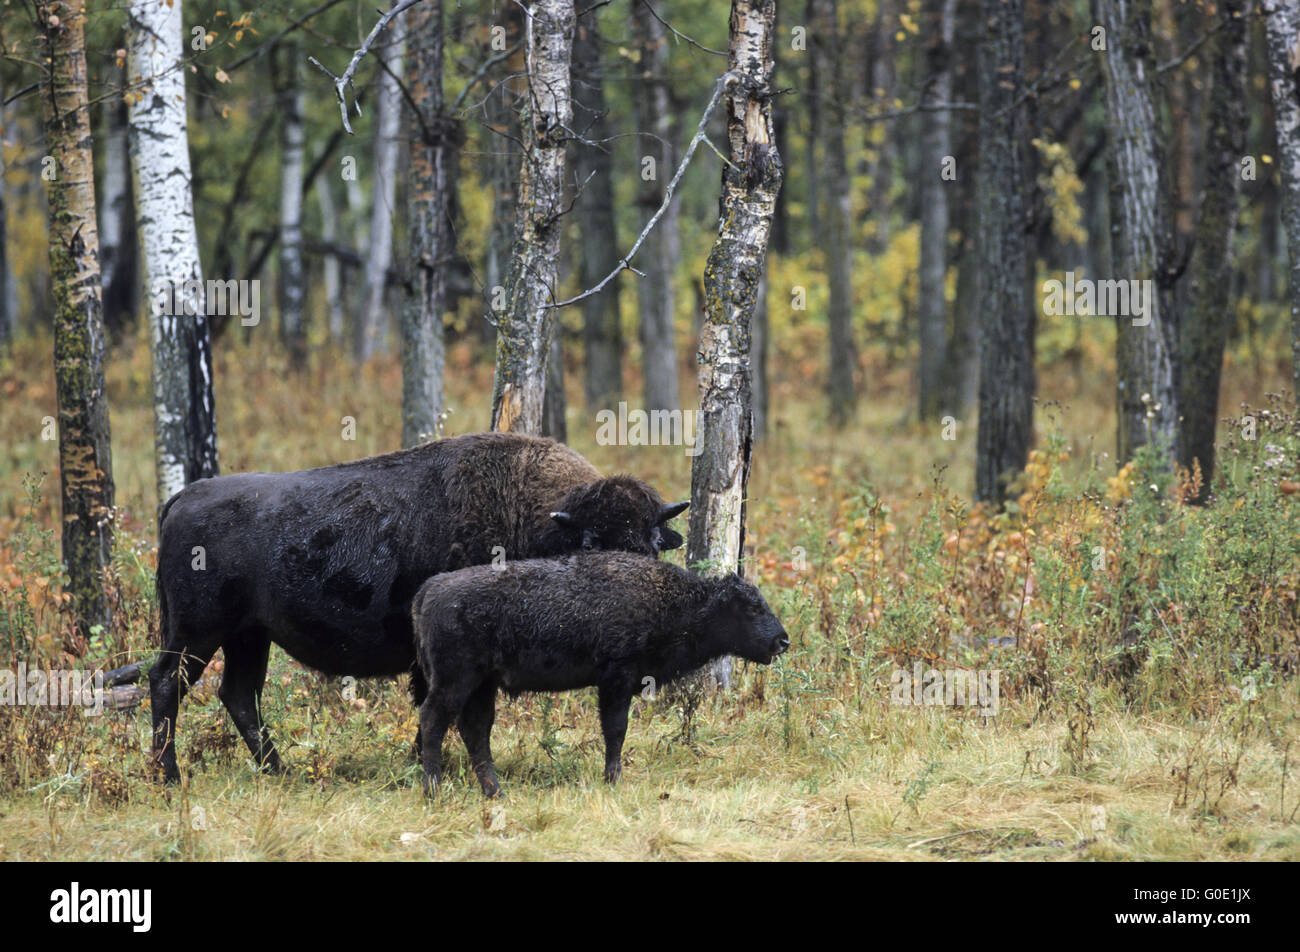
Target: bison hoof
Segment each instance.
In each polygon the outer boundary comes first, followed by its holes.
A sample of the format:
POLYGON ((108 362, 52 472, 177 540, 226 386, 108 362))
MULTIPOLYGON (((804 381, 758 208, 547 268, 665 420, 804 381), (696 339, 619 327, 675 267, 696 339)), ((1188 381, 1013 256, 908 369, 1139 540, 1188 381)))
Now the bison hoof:
POLYGON ((607 765, 605 769, 604 775, 606 782, 612 785, 616 784, 621 775, 621 764, 614 764, 612 765, 607 765))

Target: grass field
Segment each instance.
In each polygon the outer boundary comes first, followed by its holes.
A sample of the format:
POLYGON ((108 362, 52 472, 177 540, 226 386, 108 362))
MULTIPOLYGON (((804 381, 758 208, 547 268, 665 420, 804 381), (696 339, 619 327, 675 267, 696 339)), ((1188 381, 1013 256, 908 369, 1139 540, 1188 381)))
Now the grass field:
MULTIPOLYGON (((774 368, 774 431, 755 456, 748 531, 751 571, 792 635, 793 649, 768 669, 742 665, 732 692, 712 698, 688 692, 635 704, 619 786, 604 785, 594 692, 500 700, 494 748, 505 797, 484 802, 453 730, 443 794, 426 805, 410 751, 416 721, 400 681, 345 683, 306 671, 274 648, 263 705, 290 776, 258 776, 216 696, 221 656, 182 707, 178 750, 189 781, 177 790, 153 785, 146 760, 148 707, 88 717, 73 709, 0 709, 0 859, 950 859, 1300 860, 1300 607, 1300 422, 1268 391, 1281 387, 1281 366, 1230 362, 1224 387, 1222 452, 1223 481, 1210 508, 1184 505, 1188 482, 1142 458, 1117 474, 1113 462, 1113 380, 1093 366, 1061 362, 1042 370, 1038 447, 1009 511, 997 516, 969 506, 974 425, 959 424, 953 441, 913 421, 906 370, 872 366, 860 417, 846 432, 831 432, 803 364, 793 359, 774 368), (891 674, 918 664, 942 670, 998 671, 998 710, 897 704, 891 674)), ((56 443, 41 439, 42 418, 55 412, 48 340, 22 341, 0 364, 0 646, 9 664, 113 666, 150 657, 154 646, 152 429, 147 350, 141 338, 115 352, 109 370, 119 517, 115 626, 83 643, 71 636, 58 594, 56 443)), ((278 354, 232 339, 217 349, 218 408, 223 471, 300 469, 396 448, 400 383, 396 358, 382 358, 356 373, 321 349, 303 380, 288 375, 278 354), (356 418, 356 440, 342 440, 342 417, 356 418)), ((690 459, 679 447, 602 447, 572 388, 569 441, 605 472, 636 471, 672 499, 689 495, 690 459)), ((450 352, 448 433, 472 432, 486 423, 491 366, 462 343, 450 352)))

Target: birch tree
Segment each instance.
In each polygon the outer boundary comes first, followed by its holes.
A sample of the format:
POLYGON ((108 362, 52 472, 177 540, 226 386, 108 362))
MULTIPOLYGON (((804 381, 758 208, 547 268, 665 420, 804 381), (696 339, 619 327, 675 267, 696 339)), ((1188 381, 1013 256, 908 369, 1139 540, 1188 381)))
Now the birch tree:
POLYGON ((1022 109, 1024 37, 1022 0, 982 0, 983 36, 979 65, 980 147, 979 225, 980 333, 979 410, 977 438, 976 499, 1000 504, 1005 499, 1008 481, 1025 466, 1032 437, 1035 315, 1030 297, 1026 230, 1028 219, 1028 187, 1024 151, 1028 138, 1022 109))
POLYGON ((386 326, 385 298, 388 273, 393 261, 393 213, 396 191, 403 104, 400 86, 393 77, 402 75, 403 64, 404 20, 400 16, 391 23, 388 68, 378 81, 374 151, 375 156, 369 241, 365 267, 365 289, 361 312, 357 323, 356 358, 363 363, 376 353, 386 326))
POLYGON ((155 468, 159 506, 194 479, 217 475, 218 464, 209 325, 192 203, 182 42, 182 13, 180 0, 134 0, 128 11, 128 73, 139 85, 130 95, 128 117, 143 271, 150 298, 149 317, 155 428, 155 468))
POLYGON ((446 299, 446 273, 453 244, 449 216, 449 165, 454 159, 459 126, 447 115, 443 90, 444 46, 444 13, 442 0, 427 0, 408 12, 410 115, 410 165, 407 206, 410 233, 409 290, 401 316, 401 341, 403 374, 402 427, 403 446, 410 446, 437 438, 443 406, 444 344, 442 322, 446 299))
POLYGON ((1153 441, 1164 453, 1177 454, 1178 409, 1175 382, 1176 337, 1171 296, 1161 288, 1162 235, 1168 234, 1167 208, 1162 201, 1161 158, 1152 85, 1151 0, 1094 0, 1095 17, 1105 32, 1107 49, 1099 53, 1104 77, 1108 143, 1108 169, 1111 191, 1112 258, 1115 279, 1144 282, 1160 291, 1149 296, 1145 315, 1116 314, 1117 342, 1118 462, 1128 461, 1140 446, 1153 441))
POLYGON ((58 422, 63 562, 68 573, 74 623, 84 636, 96 625, 107 627, 112 619, 106 591, 106 576, 111 559, 113 490, 110 426, 104 374, 104 349, 93 160, 88 112, 84 0, 36 0, 35 11, 47 70, 42 95, 48 162, 54 174, 48 182, 50 272, 54 291, 54 357, 58 422))
POLYGON ((1263 0, 1268 51, 1269 73, 1282 178, 1282 216, 1288 243, 1289 289, 1293 367, 1293 398, 1300 403, 1300 81, 1296 78, 1300 67, 1300 4, 1293 0, 1263 0))
MULTIPOLYGON (((751 320, 762 275, 773 214, 783 175, 781 160, 775 144, 771 110, 772 45, 775 40, 775 0, 733 0, 730 17, 729 78, 726 105, 730 164, 723 168, 721 213, 718 231, 706 264, 704 276, 706 315, 699 347, 699 383, 700 401, 697 454, 692 466, 691 513, 686 555, 688 564, 704 564, 710 574, 738 570, 744 546, 745 505, 752 450, 751 371, 751 320)), ((714 674, 724 686, 729 680, 729 664, 723 664, 714 674)))
POLYGON ((277 98, 280 114, 280 140, 279 270, 277 284, 281 336, 289 352, 291 368, 301 370, 306 362, 306 330, 304 322, 305 284, 302 229, 304 161, 303 93, 299 63, 301 55, 297 43, 287 42, 277 51, 281 59, 276 68, 277 98))
MULTIPOLYGON (((674 280, 679 258, 678 203, 675 195, 660 221, 646 239, 642 261, 643 277, 637 280, 637 293, 645 410, 678 408, 680 395, 675 334, 675 307, 674 280)), ((639 52, 638 81, 635 96, 637 130, 647 134, 641 151, 644 170, 647 157, 654 162, 655 177, 642 176, 638 201, 645 216, 654 212, 662 202, 665 185, 677 160, 673 141, 673 107, 667 73, 667 42, 664 26, 644 0, 633 0, 633 23, 639 52)))
POLYGON ((522 119, 523 151, 517 194, 516 228, 510 269, 505 289, 505 306, 499 315, 491 425, 494 431, 537 433, 541 431, 557 274, 563 206, 566 140, 572 117, 570 94, 570 65, 575 16, 572 0, 535 0, 527 7, 525 27, 527 85, 522 119))

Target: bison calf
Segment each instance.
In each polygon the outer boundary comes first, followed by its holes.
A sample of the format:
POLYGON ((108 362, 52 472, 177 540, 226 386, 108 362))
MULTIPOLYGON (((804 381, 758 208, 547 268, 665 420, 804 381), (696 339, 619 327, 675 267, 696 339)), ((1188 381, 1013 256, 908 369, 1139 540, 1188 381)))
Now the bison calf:
POLYGON ((617 781, 631 698, 647 685, 660 686, 727 654, 766 664, 789 647, 788 635, 755 586, 734 575, 714 579, 702 578, 670 564, 627 553, 592 552, 562 558, 519 561, 504 567, 478 566, 429 578, 418 591, 412 606, 418 664, 429 688, 420 710, 425 793, 432 794, 440 781, 443 738, 454 720, 486 796, 500 791, 489 746, 498 687, 510 694, 597 687, 606 752, 605 779, 617 781))

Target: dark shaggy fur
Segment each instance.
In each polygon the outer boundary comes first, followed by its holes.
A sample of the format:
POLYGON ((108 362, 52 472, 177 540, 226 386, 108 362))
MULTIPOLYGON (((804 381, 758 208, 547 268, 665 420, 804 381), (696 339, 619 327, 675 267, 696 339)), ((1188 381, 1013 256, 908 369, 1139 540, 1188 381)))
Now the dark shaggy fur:
POLYGON ((733 654, 765 665, 789 646, 787 634, 755 586, 734 575, 709 580, 655 559, 623 553, 607 552, 516 562, 501 570, 484 565, 430 578, 417 593, 412 608, 419 664, 429 689, 420 711, 426 793, 432 793, 440 781, 442 741, 450 724, 456 722, 486 796, 499 792, 490 747, 496 692, 563 691, 596 685, 606 750, 605 778, 613 784, 621 773, 621 755, 631 698, 648 686, 659 687, 722 656, 733 654))
POLYGON ((382 676, 413 670, 412 694, 418 704, 425 690, 414 661, 410 607, 416 589, 429 575, 494 559, 523 559, 567 549, 618 547, 651 555, 681 538, 663 524, 685 505, 666 506, 654 490, 629 476, 605 479, 578 453, 550 440, 514 434, 477 434, 435 441, 415 448, 340 465, 285 474, 241 474, 197 481, 175 495, 162 508, 157 576, 162 653, 150 673, 155 758, 169 782, 179 778, 172 739, 180 700, 219 647, 224 649, 226 667, 219 695, 258 763, 277 770, 279 762, 260 714, 259 699, 272 641, 302 663, 331 675, 382 676))

